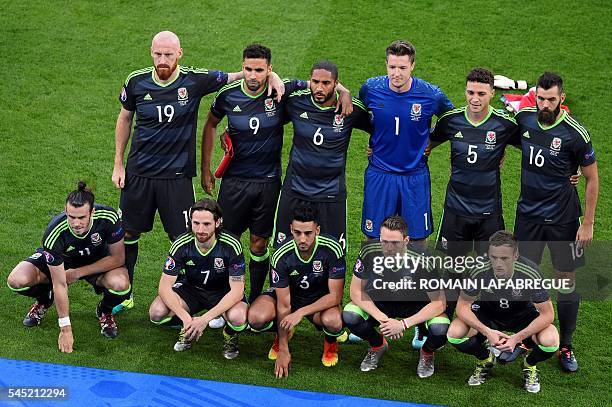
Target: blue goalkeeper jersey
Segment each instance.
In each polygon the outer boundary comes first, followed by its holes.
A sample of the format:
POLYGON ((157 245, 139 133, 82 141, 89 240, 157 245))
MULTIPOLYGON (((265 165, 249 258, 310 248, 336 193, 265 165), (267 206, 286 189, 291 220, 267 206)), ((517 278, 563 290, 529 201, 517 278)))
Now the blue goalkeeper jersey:
POLYGON ((390 89, 388 76, 381 76, 368 79, 361 88, 359 96, 369 111, 374 129, 370 142, 372 153, 369 159, 370 165, 377 169, 388 172, 400 174, 408 173, 421 166, 425 165, 426 159, 423 154, 429 140, 431 120, 434 115, 439 116, 443 113, 455 108, 447 97, 438 87, 414 76, 409 92, 398 93, 390 89))

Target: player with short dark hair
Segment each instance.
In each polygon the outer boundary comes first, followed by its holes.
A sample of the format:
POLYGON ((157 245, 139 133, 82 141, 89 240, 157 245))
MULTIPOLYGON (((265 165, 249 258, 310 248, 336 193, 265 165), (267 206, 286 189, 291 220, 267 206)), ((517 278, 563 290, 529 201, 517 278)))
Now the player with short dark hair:
MULTIPOLYGON (((125 81, 119 97, 122 107, 118 117, 115 132, 115 160, 112 179, 116 187, 121 189, 120 207, 126 232, 126 265, 132 282, 138 251, 138 240, 141 234, 152 229, 155 212, 159 211, 160 218, 171 241, 187 229, 188 210, 195 200, 192 178, 196 175, 196 136, 198 109, 202 97, 217 91, 225 85, 243 77, 243 72, 232 73, 180 66, 179 61, 183 54, 178 35, 168 31, 162 31, 154 36, 151 47, 153 66, 132 72, 125 81), (136 123, 126 166, 122 162, 130 135, 134 116, 136 116, 136 123)), ((115 310, 115 313, 134 306, 131 298, 115 310)), ((273 88, 282 89, 282 85, 275 81, 273 88)))
POLYGON ((275 226, 275 247, 280 246, 289 236, 293 208, 301 202, 307 202, 317 207, 320 215, 320 226, 323 233, 331 235, 340 242, 346 251, 346 165, 347 153, 351 135, 354 128, 369 132, 371 127, 368 114, 361 102, 353 97, 354 109, 350 115, 344 115, 335 111, 339 96, 338 67, 330 61, 319 61, 312 66, 309 89, 295 92, 289 95, 286 106, 287 116, 294 126, 293 142, 278 205, 275 226))
MULTIPOLYGON (((450 144, 451 175, 447 187, 443 214, 437 237, 438 248, 453 257, 466 255, 474 249, 478 255, 486 255, 488 238, 496 231, 504 229, 500 171, 500 166, 504 156, 506 145, 515 138, 518 128, 515 120, 503 111, 494 109, 490 103, 495 94, 493 73, 483 68, 474 68, 467 74, 465 94, 467 105, 447 112, 440 116, 430 137, 432 149, 448 140, 450 144)), ((447 316, 452 317, 458 293, 447 293, 447 316)), ((462 277, 450 270, 452 279, 462 277)))
POLYGON ((386 338, 398 339, 403 336, 404 331, 424 322, 427 337, 421 349, 417 371, 418 376, 422 378, 430 377, 434 372, 434 352, 445 344, 447 328, 450 322, 444 313, 446 305, 444 291, 435 289, 423 289, 421 285, 430 280, 439 278, 437 272, 429 268, 422 255, 408 249, 408 225, 401 217, 394 215, 384 219, 380 228, 380 241, 369 241, 362 248, 356 262, 350 287, 351 302, 345 306, 342 315, 345 325, 355 334, 369 342, 370 348, 360 366, 362 371, 370 371, 377 368, 381 358, 389 347, 386 338), (415 284, 412 289, 396 289, 390 286, 384 287, 386 283, 400 284, 405 281, 410 281, 415 284), (395 264, 390 268, 381 266, 397 256, 409 259, 405 264, 395 264), (380 326, 380 333, 375 329, 380 326))
MULTIPOLYGON (((516 118, 519 127, 520 143, 522 152, 521 191, 516 211, 515 233, 520 243, 520 253, 537 264, 541 263, 544 247, 548 244, 556 278, 575 280, 575 270, 584 264, 583 250, 593 239, 593 229, 599 186, 597 163, 589 132, 573 117, 560 107, 565 98, 562 78, 556 74, 547 71, 536 81, 536 107, 523 109, 517 113, 516 118), (577 189, 568 181, 568 177, 576 172, 579 167, 586 181, 584 220, 580 222, 582 211, 577 189)), ((579 368, 572 348, 572 337, 576 327, 580 297, 574 284, 571 289, 560 291, 556 301, 560 330, 560 363, 564 371, 574 372, 579 368)))
POLYGON ((467 287, 462 291, 457 304, 457 318, 453 320, 448 331, 448 341, 460 351, 474 356, 479 360, 473 375, 468 379, 468 384, 474 386, 484 384, 496 361, 496 357, 493 352, 515 352, 522 343, 533 349, 523 362, 524 388, 532 394, 540 391, 539 375, 536 365, 554 355, 559 345, 558 333, 553 324, 554 310, 548 292, 544 289, 519 289, 507 287, 496 287, 489 284, 496 281, 512 281, 514 287, 529 280, 537 281, 541 279, 537 266, 528 260, 519 256, 518 244, 511 232, 503 230, 495 233, 489 239, 488 260, 470 271, 469 279, 474 283, 474 287, 467 287), (511 331, 513 335, 508 335, 502 331, 511 331), (491 348, 484 346, 487 339, 491 348))
POLYGON ((96 314, 99 320, 102 335, 108 338, 115 338, 118 334, 117 326, 112 313, 112 308, 124 300, 129 292, 130 287, 127 271, 124 266, 124 231, 116 211, 110 207, 94 203, 94 195, 84 182, 80 181, 76 189, 68 195, 65 205, 65 211, 53 218, 46 228, 41 247, 33 254, 15 267, 8 277, 7 283, 10 289, 19 294, 37 299, 23 321, 24 326, 31 327, 39 325, 43 317, 55 300, 59 321, 60 331, 58 343, 61 352, 72 352, 74 340, 69 314, 68 285, 81 279, 86 281, 93 286, 96 294, 104 294, 96 309, 96 314))
POLYGON ((409 41, 396 40, 386 50, 387 75, 368 79, 361 88, 359 98, 372 116, 373 133, 369 145, 372 151, 364 178, 364 198, 362 216, 362 230, 365 235, 377 239, 382 221, 388 216, 397 214, 402 216, 408 223, 412 240, 421 240, 430 235, 433 230, 431 207, 429 171, 424 153, 429 141, 431 119, 453 108, 452 104, 445 94, 437 87, 419 78, 412 77, 415 61, 415 48, 409 41))
POLYGON ((287 241, 272 255, 272 269, 271 288, 258 297, 249 310, 249 324, 253 331, 264 331, 273 327, 273 321, 277 321, 278 333, 268 355, 270 359, 276 360, 275 373, 277 377, 287 376, 291 359, 288 343, 294 329, 304 317, 310 320, 317 328, 325 333, 322 364, 328 368, 338 363, 338 346, 337 339, 342 333, 342 322, 340 306, 342 300, 346 267, 344 253, 337 240, 319 233, 321 229, 318 223, 319 214, 316 207, 303 201, 294 208, 291 226, 292 240, 287 241))
POLYGON ((250 250, 249 273, 250 286, 249 303, 260 294, 269 271, 269 261, 268 240, 273 231, 274 218, 281 182, 281 160, 283 141, 283 119, 287 94, 307 87, 307 82, 298 80, 284 80, 285 94, 279 101, 268 95, 269 76, 272 72, 272 54, 270 49, 260 44, 251 44, 243 50, 242 72, 245 78, 220 88, 213 102, 203 132, 202 155, 202 188, 211 195, 216 181, 211 170, 212 153, 217 127, 223 118, 227 116, 227 132, 232 144, 234 155, 223 176, 218 198, 225 215, 223 228, 240 237, 248 228, 250 233, 250 250))
POLYGON ((244 297, 244 286, 245 262, 240 242, 231 234, 220 230, 222 219, 222 211, 217 202, 211 199, 201 199, 190 208, 190 230, 178 237, 171 246, 159 285, 159 294, 149 308, 149 315, 152 322, 156 324, 183 325, 178 340, 174 346, 174 350, 183 351, 191 348, 193 340, 198 340, 210 321, 222 315, 227 322, 223 332, 224 341, 223 356, 229 360, 238 357, 237 335, 246 328, 248 306, 244 297), (207 310, 203 315, 195 317, 201 310, 207 310), (181 274, 181 280, 176 279, 181 274))

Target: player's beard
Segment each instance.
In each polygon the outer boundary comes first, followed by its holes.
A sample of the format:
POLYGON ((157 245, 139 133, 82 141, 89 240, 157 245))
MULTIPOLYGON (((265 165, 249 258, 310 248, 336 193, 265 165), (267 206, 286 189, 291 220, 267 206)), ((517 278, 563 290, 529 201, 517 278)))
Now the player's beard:
POLYGON ((247 87, 250 91, 255 92, 261 89, 265 86, 265 81, 259 81, 255 79, 250 79, 252 80, 247 80, 246 83, 247 87))
POLYGON ((561 110, 560 103, 553 111, 546 109, 539 109, 538 107, 537 115, 539 123, 540 123, 546 126, 550 126, 554 124, 561 110))
POLYGON ((178 65, 178 61, 175 61, 174 65, 171 68, 169 65, 165 64, 160 64, 156 66, 155 67, 156 73, 159 79, 162 80, 166 80, 170 78, 170 77, 176 69, 178 65))
POLYGON ((315 93, 314 96, 315 101, 319 104, 324 104, 330 100, 333 96, 335 91, 333 90, 327 94, 321 93, 315 93), (320 97, 324 97, 324 100, 319 100, 320 97))

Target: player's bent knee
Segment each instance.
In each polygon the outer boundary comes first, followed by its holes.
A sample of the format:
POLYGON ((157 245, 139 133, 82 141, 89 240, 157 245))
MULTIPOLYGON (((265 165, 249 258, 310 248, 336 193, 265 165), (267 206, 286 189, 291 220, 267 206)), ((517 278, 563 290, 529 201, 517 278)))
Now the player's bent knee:
POLYGON ((458 319, 455 319, 450 325, 448 329, 447 334, 448 337, 457 338, 461 338, 465 337, 468 333, 469 330, 466 324, 462 321, 458 319))
POLYGON ((328 330, 333 331, 340 331, 343 326, 342 316, 337 308, 333 308, 322 312, 321 317, 321 322, 324 327, 328 330))
POLYGON ((537 336, 537 341, 540 345, 548 347, 559 346, 560 343, 559 334, 555 326, 550 325, 535 336, 537 336))
POLYGON ((359 324, 365 320, 362 315, 359 314, 355 312, 349 311, 344 310, 342 313, 342 319, 344 323, 347 327, 351 328, 351 327, 359 324))
POLYGON ((428 332, 430 336, 442 336, 446 338, 449 326, 449 324, 439 323, 433 323, 435 324, 430 324, 428 327, 428 332))

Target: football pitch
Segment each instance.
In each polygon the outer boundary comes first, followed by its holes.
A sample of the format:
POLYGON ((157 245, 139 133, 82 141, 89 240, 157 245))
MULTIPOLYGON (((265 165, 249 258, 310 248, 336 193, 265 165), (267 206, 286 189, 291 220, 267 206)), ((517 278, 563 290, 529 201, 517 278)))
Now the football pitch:
MULTIPOLYGON (((82 178, 94 189, 97 202, 117 207, 120 195, 111 182, 114 152, 114 128, 120 104, 117 96, 128 73, 151 65, 150 42, 156 32, 167 29, 178 33, 184 52, 181 64, 230 72, 240 71, 243 47, 255 41, 271 47, 273 69, 283 77, 307 79, 312 63, 327 58, 338 64, 340 80, 356 96, 365 78, 385 74, 384 49, 393 39, 408 39, 417 47, 415 75, 441 87, 457 107, 464 104, 465 75, 472 67, 481 66, 514 79, 526 79, 531 86, 544 70, 556 71, 564 78, 570 111, 590 132, 599 167, 600 187, 594 238, 601 243, 612 240, 612 184, 608 164, 612 164, 612 150, 606 138, 612 131, 609 120, 612 37, 612 5, 607 1, 471 2, 416 1, 404 2, 345 1, 191 2, 78 1, 3 2, 0 24, 0 48, 5 72, 0 97, 0 114, 3 123, 0 154, 0 236, 2 260, 0 276, 4 282, 14 266, 39 246, 45 226, 63 207, 66 196, 82 178)), ((119 337, 112 341, 101 337, 95 314, 96 297, 88 283, 81 282, 70 287, 70 311, 75 341, 75 353, 61 355, 57 349, 57 313, 52 309, 39 327, 27 329, 20 324, 32 300, 12 293, 3 281, 0 291, 0 357, 305 390, 444 405, 566 405, 577 406, 608 405, 610 398, 610 372, 611 302, 584 301, 581 305, 574 345, 581 369, 574 375, 562 374, 555 359, 540 365, 542 390, 537 396, 524 392, 520 363, 496 367, 486 384, 475 389, 465 384, 474 367, 474 359, 447 346, 436 354, 436 374, 427 380, 416 376, 418 352, 411 350, 409 337, 393 343, 376 372, 361 373, 358 366, 366 351, 365 343, 341 345, 338 366, 328 369, 320 364, 324 337, 304 321, 290 344, 293 360, 289 378, 277 381, 273 375, 274 364, 265 358, 274 335, 242 334, 239 359, 227 362, 221 354, 222 336, 220 330, 206 330, 201 340, 188 352, 177 353, 172 350, 178 331, 159 328, 148 321, 148 307, 155 295, 169 243, 159 221, 154 229, 141 239, 135 279, 135 308, 118 317, 119 337)), ((348 213, 348 265, 352 268, 361 242, 360 220, 368 134, 355 130, 352 137, 347 164, 348 213)), ((502 174, 506 227, 512 230, 520 180, 520 155, 509 147, 502 174)), ((449 171, 448 144, 435 149, 429 161, 432 183, 432 205, 435 223, 439 223, 449 171)), ((213 95, 201 100, 198 138, 213 95)), ((291 144, 291 126, 285 131, 284 167, 291 144)), ((204 195, 198 179, 193 178, 198 198, 204 195)), ((494 107, 502 107, 497 90, 494 107)), ((214 164, 222 157, 216 146, 214 164)), ((584 179, 578 189, 584 197, 584 179)), ((348 302, 348 277, 344 299, 348 302)))

